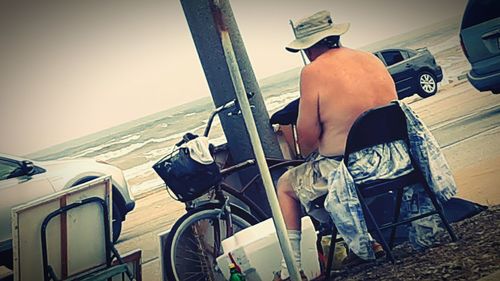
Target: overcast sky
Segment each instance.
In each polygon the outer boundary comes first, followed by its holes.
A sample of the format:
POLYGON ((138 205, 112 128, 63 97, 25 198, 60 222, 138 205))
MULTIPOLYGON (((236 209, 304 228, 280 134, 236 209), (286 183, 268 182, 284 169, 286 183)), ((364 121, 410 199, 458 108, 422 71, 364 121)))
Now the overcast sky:
MULTIPOLYGON (((210 95, 204 75, 179 1, 166 0, 60 1, 0 1, 0 121, 0 152, 22 155, 129 121, 187 102, 210 95)), ((358 47, 462 14, 466 0, 352 0, 336 1, 232 0, 231 4, 251 61, 258 79, 302 65, 299 55, 285 52, 284 45, 293 39, 288 19, 298 19, 323 9, 331 11, 334 22, 351 22, 351 28, 342 41, 347 47, 358 47)))

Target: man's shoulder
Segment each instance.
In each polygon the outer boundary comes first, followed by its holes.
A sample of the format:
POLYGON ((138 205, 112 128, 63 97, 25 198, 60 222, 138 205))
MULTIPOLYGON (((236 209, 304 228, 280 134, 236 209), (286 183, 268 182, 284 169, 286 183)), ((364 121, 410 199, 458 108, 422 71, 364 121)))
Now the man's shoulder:
POLYGON ((314 61, 304 66, 301 71, 301 80, 305 79, 309 79, 311 77, 317 76, 319 70, 317 61, 314 61))
POLYGON ((343 65, 339 63, 335 57, 325 56, 321 56, 312 62, 303 67, 301 73, 301 80, 321 80, 322 78, 331 80, 335 74, 335 70, 340 68, 343 65))
POLYGON ((324 68, 330 68, 337 63, 336 58, 341 56, 334 53, 324 53, 313 61, 303 67, 302 70, 301 75, 313 75, 321 73, 326 69, 324 68))

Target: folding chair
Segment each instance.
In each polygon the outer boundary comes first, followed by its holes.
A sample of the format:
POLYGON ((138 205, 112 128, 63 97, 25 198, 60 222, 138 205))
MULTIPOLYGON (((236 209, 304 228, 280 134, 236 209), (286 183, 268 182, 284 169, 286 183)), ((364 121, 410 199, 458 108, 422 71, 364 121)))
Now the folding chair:
POLYGON ((105 266, 102 268, 95 269, 88 272, 66 278, 64 280, 72 279, 73 280, 88 281, 111 280, 110 278, 117 275, 127 276, 129 280, 133 280, 133 276, 128 267, 123 261, 111 241, 108 208, 106 203, 103 199, 96 197, 92 197, 81 200, 82 201, 65 206, 54 211, 47 215, 42 224, 41 231, 42 256, 44 276, 44 281, 54 280, 56 281, 61 280, 54 271, 48 260, 47 233, 47 228, 50 221, 54 218, 73 209, 89 204, 97 204, 102 209, 102 217, 104 224, 104 235, 106 262, 105 266), (113 257, 116 257, 119 263, 115 265, 112 264, 113 257))
MULTIPOLYGON (((368 230, 377 236, 385 251, 389 260, 394 263, 394 258, 391 250, 393 245, 397 227, 422 218, 438 214, 442 221, 452 240, 456 242, 457 238, 443 213, 442 207, 427 183, 414 159, 410 156, 413 169, 410 173, 394 179, 380 180, 366 184, 356 184, 356 189, 367 223, 374 227, 368 230), (401 221, 399 219, 404 187, 409 187, 419 182, 431 200, 435 210, 401 221), (377 196, 391 191, 396 193, 396 200, 393 222, 382 225, 378 225, 374 217, 367 204, 366 199, 372 197, 377 196), (391 235, 389 245, 386 241, 381 231, 386 229, 391 229, 391 235)), ((344 157, 344 162, 347 167, 348 163, 349 155, 365 148, 372 147, 379 144, 388 143, 393 141, 402 140, 409 146, 405 115, 397 103, 391 103, 391 104, 376 108, 365 112, 357 118, 348 135, 344 157)), ((334 254, 337 230, 334 224, 333 226, 332 237, 327 265, 327 277, 328 279, 334 254)))

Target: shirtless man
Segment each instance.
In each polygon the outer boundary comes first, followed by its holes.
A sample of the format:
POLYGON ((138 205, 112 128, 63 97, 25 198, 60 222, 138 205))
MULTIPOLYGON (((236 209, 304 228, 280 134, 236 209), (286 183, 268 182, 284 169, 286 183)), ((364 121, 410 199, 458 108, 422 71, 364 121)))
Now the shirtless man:
MULTIPOLYGON (((311 201, 327 193, 327 175, 337 168, 342 158, 348 133, 353 123, 360 114, 372 108, 384 105, 397 98, 395 84, 382 62, 371 53, 345 48, 340 45, 340 36, 348 30, 350 24, 333 24, 329 11, 322 11, 297 22, 295 29, 297 39, 291 42, 286 48, 290 53, 304 50, 311 63, 303 68, 300 79, 300 102, 297 126, 299 146, 303 155, 309 155, 305 163, 286 172, 278 181, 278 197, 296 262, 300 268, 300 240, 301 236, 300 213, 300 202, 308 210, 311 201)), ((281 275, 274 280, 286 280, 289 276, 283 259, 281 275)))

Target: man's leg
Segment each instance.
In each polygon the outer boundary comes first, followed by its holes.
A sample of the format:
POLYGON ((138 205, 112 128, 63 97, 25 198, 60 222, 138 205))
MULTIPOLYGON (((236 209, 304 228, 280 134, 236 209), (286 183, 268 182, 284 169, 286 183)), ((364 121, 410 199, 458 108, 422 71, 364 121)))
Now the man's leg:
MULTIPOLYGON (((286 173, 281 176, 278 182, 277 193, 278 198, 285 223, 287 229, 287 233, 289 238, 294 256, 294 259, 300 269, 301 267, 300 245, 301 237, 301 214, 300 203, 297 196, 294 191, 290 182, 290 174, 288 170, 286 173)), ((284 259, 281 260, 281 279, 289 278, 289 274, 284 259)))
POLYGON ((284 219, 286 226, 288 230, 301 230, 301 223, 300 216, 301 212, 300 205, 298 198, 293 189, 289 179, 290 175, 289 170, 280 177, 278 182, 277 193, 278 199, 284 219))

